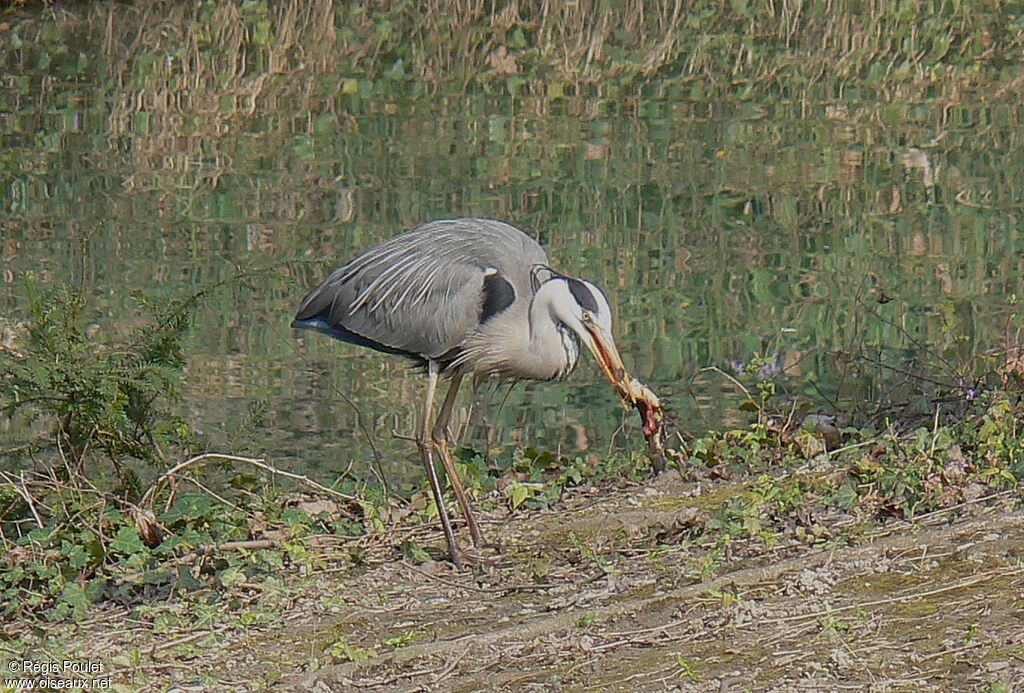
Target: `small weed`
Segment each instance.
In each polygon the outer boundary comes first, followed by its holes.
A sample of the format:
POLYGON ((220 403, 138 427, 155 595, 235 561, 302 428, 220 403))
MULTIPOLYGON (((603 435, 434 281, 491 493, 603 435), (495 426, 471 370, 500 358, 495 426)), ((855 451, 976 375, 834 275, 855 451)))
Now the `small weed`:
POLYGON ((331 644, 327 649, 327 654, 336 660, 356 662, 369 660, 377 657, 378 655, 375 651, 358 646, 349 644, 343 641, 338 641, 331 644))
POLYGON ((708 589, 708 594, 719 602, 721 609, 727 609, 738 604, 742 601, 735 592, 730 590, 719 590, 715 588, 708 589))
POLYGON ((834 635, 849 633, 852 627, 851 623, 845 620, 836 618, 831 616, 818 617, 818 623, 822 631, 834 635))
POLYGON ((584 630, 593 624, 597 618, 597 612, 592 611, 585 614, 577 620, 576 625, 577 630, 584 630))
POLYGON ((85 317, 85 301, 65 287, 40 292, 33 275, 24 276, 28 307, 24 344, 17 349, 0 348, 0 414, 8 418, 19 417, 52 422, 51 432, 25 450, 38 452, 51 447, 60 449, 75 472, 84 470, 88 457, 108 459, 113 465, 122 488, 130 493, 138 491, 138 479, 126 461, 136 459, 153 465, 164 459, 163 450, 185 448, 193 436, 188 426, 171 405, 180 401, 183 382, 184 351, 196 306, 204 292, 159 307, 139 294, 134 295, 140 308, 151 315, 120 342, 97 344, 85 317))
POLYGON ((1012 693, 1012 689, 1006 684, 1002 682, 992 682, 983 689, 986 693, 1012 693))
POLYGON ((720 544, 714 548, 706 552, 700 560, 699 558, 697 573, 694 578, 702 582, 714 576, 714 575, 723 562, 723 556, 729 546, 730 540, 727 535, 720 540, 720 544))
POLYGON ((513 481, 506 491, 506 497, 509 508, 513 511, 517 510, 529 499, 536 495, 544 489, 544 485, 537 483, 522 483, 517 481, 513 481))
POLYGON ((684 679, 693 680, 697 680, 697 674, 693 664, 682 655, 681 654, 676 656, 676 664, 678 668, 678 672, 677 676, 684 679))
POLYGON ((552 560, 547 558, 539 558, 532 562, 530 574, 532 580, 538 584, 543 584, 546 580, 554 564, 552 560))
POLYGON ((401 549, 402 554, 405 559, 419 564, 426 563, 432 560, 429 554, 416 542, 412 540, 407 540, 402 543, 401 549))
POLYGON ((403 634, 384 640, 383 644, 392 649, 399 649, 405 647, 413 641, 417 634, 414 632, 408 632, 403 634))

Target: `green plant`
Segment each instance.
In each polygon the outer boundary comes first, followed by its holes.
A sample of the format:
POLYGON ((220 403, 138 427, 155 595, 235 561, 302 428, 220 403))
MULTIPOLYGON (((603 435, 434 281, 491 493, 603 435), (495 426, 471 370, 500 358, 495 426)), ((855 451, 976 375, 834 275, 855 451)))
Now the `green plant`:
POLYGON ((506 491, 506 496, 509 507, 512 511, 519 509, 528 499, 536 495, 543 490, 543 484, 533 483, 524 483, 517 481, 513 481, 506 491))
POLYGON ((361 647, 357 645, 351 645, 341 640, 330 645, 327 649, 328 654, 336 659, 343 661, 351 661, 353 662, 371 660, 379 655, 373 650, 361 647))
POLYGON ((682 654, 676 656, 676 662, 678 669, 677 673, 678 677, 690 680, 697 680, 697 675, 696 670, 691 662, 685 658, 682 654))
POLYGON ((62 450, 75 471, 83 471, 88 456, 100 456, 113 462, 122 486, 137 492, 137 478, 131 467, 121 464, 128 458, 153 464, 164 459, 164 449, 184 447, 191 439, 191 430, 173 407, 181 398, 185 344, 199 294, 160 307, 139 295, 134 296, 142 313, 149 313, 119 340, 115 326, 108 326, 109 337, 100 341, 86 318, 84 299, 65 286, 41 291, 32 275, 26 275, 24 281, 28 302, 23 342, 16 348, 0 348, 0 416, 52 420, 51 433, 33 447, 37 450, 50 445, 62 450))
POLYGON ((392 649, 399 649, 405 647, 411 643, 416 636, 416 632, 410 631, 387 639, 383 640, 384 645, 392 649))
POLYGON ((575 624, 576 629, 581 631, 586 629, 595 623, 598 615, 597 612, 589 611, 580 617, 575 624))

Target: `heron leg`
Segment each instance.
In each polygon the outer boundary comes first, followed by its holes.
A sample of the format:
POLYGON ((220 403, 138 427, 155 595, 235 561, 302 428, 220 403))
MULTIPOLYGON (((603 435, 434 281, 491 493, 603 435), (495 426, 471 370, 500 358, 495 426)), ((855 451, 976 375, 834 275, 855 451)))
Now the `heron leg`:
POLYGON ((422 424, 420 432, 417 438, 417 443, 431 487, 448 546, 451 559, 457 569, 462 570, 463 564, 461 551, 458 547, 444 503, 443 494, 434 464, 432 451, 433 445, 430 421, 433 401, 438 379, 439 365, 431 359, 428 363, 428 382, 425 397, 422 424))
POLYGON ((467 496, 457 473, 454 461, 449 450, 448 435, 448 425, 456 396, 463 377, 462 373, 458 371, 452 376, 450 385, 433 428, 432 435, 433 442, 443 462, 449 482, 454 492, 470 532, 474 546, 480 548, 485 544, 467 496))

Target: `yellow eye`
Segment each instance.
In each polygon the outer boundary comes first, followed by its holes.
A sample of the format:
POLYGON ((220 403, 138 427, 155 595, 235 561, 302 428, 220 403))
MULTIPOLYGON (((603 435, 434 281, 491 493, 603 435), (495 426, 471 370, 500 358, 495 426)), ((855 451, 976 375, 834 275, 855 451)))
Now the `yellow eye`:
POLYGON ((592 321, 592 317, 590 313, 588 311, 584 311, 582 312, 582 316, 581 318, 583 322, 588 323, 592 321))

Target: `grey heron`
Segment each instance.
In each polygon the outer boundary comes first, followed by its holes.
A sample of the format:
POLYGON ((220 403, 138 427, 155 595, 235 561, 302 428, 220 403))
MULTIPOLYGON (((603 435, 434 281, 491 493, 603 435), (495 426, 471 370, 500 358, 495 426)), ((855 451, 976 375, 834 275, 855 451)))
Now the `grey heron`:
POLYGON ((476 548, 485 543, 454 465, 446 432, 458 389, 466 375, 514 380, 561 380, 577 366, 581 343, 591 352, 624 404, 637 404, 636 380, 628 377, 612 334, 612 312, 604 293, 595 284, 552 271, 545 250, 527 234, 506 222, 476 217, 430 221, 369 249, 335 271, 305 296, 291 327, 314 330, 345 342, 413 359, 426 368, 427 380, 421 422, 416 438, 453 564, 461 569, 464 558, 453 533, 434 462, 435 451, 440 458, 476 548), (430 423, 439 377, 448 376, 450 384, 435 421, 430 423))

